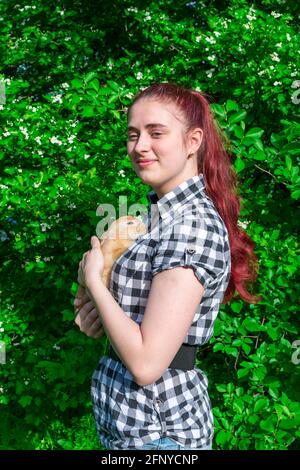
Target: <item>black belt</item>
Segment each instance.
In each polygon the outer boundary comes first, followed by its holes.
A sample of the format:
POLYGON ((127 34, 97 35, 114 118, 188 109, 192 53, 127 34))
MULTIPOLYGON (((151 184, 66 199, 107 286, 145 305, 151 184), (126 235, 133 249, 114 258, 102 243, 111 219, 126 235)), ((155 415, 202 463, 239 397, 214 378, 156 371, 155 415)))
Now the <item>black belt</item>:
MULTIPOLYGON (((197 350, 197 345, 182 344, 176 355, 171 363, 168 368, 176 369, 189 370, 194 369, 197 350)), ((108 352, 108 356, 115 360, 120 362, 126 367, 122 362, 113 349, 110 344, 108 352)))

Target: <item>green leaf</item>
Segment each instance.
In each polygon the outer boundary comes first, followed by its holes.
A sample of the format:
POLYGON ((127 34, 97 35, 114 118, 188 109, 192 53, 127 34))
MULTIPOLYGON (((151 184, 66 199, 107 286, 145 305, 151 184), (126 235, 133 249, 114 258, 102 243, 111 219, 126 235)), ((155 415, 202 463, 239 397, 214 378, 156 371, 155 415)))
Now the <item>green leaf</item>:
POLYGON ((246 111, 242 110, 234 114, 229 117, 229 123, 232 124, 242 121, 246 116, 247 115, 246 111))
POLYGON ((260 150, 255 154, 254 155, 254 159, 257 160, 262 161, 266 160, 267 157, 266 156, 265 152, 261 150, 260 150))
POLYGON ((256 401, 254 407, 254 411, 255 413, 259 412, 264 409, 268 407, 269 403, 269 400, 266 398, 261 398, 256 401))
POLYGON ((265 329, 266 328, 255 320, 256 319, 250 318, 249 317, 245 319, 242 324, 249 332, 264 331, 265 329))
POLYGON ((227 100, 226 104, 226 108, 227 112, 234 111, 232 110, 237 111, 239 110, 239 107, 237 103, 229 99, 230 100, 227 100))
POLYGON ((211 104, 210 106, 214 114, 215 114, 224 118, 226 117, 226 112, 223 106, 222 106, 218 104, 214 103, 215 104, 211 104))
POLYGON ((292 191, 291 196, 292 198, 298 200, 300 197, 300 190, 295 190, 297 191, 292 191))
POLYGON ((73 88, 77 89, 82 88, 82 81, 78 79, 73 79, 72 81, 71 79, 71 84, 73 88))
POLYGON ((287 170, 291 170, 292 166, 292 160, 290 156, 288 155, 287 154, 285 158, 286 166, 289 169, 287 170))
POLYGON ((25 408, 26 406, 30 405, 30 404, 32 400, 32 396, 31 396, 26 395, 22 396, 22 398, 18 400, 21 405, 21 406, 25 408))
POLYGON ((247 132, 245 136, 246 138, 250 138, 255 140, 261 137, 264 132, 264 130, 259 128, 253 128, 248 131, 247 132))
POLYGON ((248 369, 239 369, 237 373, 237 377, 240 378, 242 378, 249 374, 250 370, 248 369))
POLYGON ((243 400, 240 398, 238 398, 233 401, 233 410, 240 414, 242 414, 244 412, 244 408, 245 404, 243 400))
POLYGON ((237 302, 239 301, 234 301, 230 304, 230 308, 233 312, 237 313, 241 313, 239 312, 241 311, 243 307, 243 303, 241 301, 237 302))
POLYGON ((90 72, 84 77, 85 83, 89 83, 89 81, 90 81, 98 76, 99 75, 95 72, 90 72))
POLYGON ((218 445, 222 445, 231 440, 231 436, 229 432, 225 432, 225 431, 221 429, 217 434, 216 437, 216 442, 218 445))
POLYGON ((95 79, 91 80, 88 84, 88 88, 92 88, 96 91, 98 92, 100 87, 98 79, 95 79))
POLYGON ((83 109, 83 110, 81 114, 82 117, 90 117, 94 116, 95 112, 95 108, 92 106, 85 106, 83 109))
POLYGON ((241 450, 248 450, 250 448, 251 444, 251 440, 247 438, 244 438, 240 440, 238 446, 240 451, 241 450))
POLYGON ((237 173, 241 173, 242 171, 245 167, 246 166, 244 162, 241 158, 237 157, 234 163, 234 166, 237 172, 237 173))
POLYGON ((275 429, 275 426, 276 418, 272 416, 271 416, 265 420, 260 421, 259 425, 262 430, 267 431, 265 432, 273 433, 275 429))

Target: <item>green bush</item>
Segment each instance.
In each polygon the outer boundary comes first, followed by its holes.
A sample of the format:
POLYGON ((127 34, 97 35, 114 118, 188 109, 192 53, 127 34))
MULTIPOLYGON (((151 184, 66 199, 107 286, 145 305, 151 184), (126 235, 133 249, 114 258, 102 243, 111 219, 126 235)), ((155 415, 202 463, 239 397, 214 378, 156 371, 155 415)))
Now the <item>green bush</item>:
POLYGON ((5 344, 7 361, 0 365, 0 448, 17 449, 101 449, 94 426, 89 391, 91 374, 104 352, 105 340, 95 341, 86 337, 75 327, 72 299, 75 292, 78 264, 99 221, 97 205, 107 202, 117 207, 126 195, 128 206, 135 202, 145 203, 148 190, 135 175, 126 153, 126 112, 134 93, 156 81, 173 81, 208 93, 212 98, 212 110, 230 140, 233 164, 238 174, 243 201, 240 222, 256 244, 260 267, 257 289, 264 299, 259 305, 245 304, 237 295, 230 304, 221 307, 212 340, 199 351, 198 364, 207 373, 215 421, 215 449, 300 449, 299 365, 292 358, 299 335, 298 299, 299 281, 299 258, 298 231, 300 186, 299 163, 299 86, 297 74, 299 38, 296 3, 271 0, 251 4, 242 0, 217 2, 197 1, 186 3, 160 0, 146 5, 140 1, 28 1, 0 2, 0 72, 6 99, 0 105, 1 224, 0 228, 1 282, 0 340, 5 344))

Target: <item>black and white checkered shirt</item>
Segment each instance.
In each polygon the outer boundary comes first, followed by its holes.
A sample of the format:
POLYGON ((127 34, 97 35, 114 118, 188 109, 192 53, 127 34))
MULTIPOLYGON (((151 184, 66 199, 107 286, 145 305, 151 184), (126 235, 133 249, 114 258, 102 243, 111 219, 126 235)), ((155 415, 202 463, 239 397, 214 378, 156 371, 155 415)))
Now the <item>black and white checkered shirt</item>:
MULTIPOLYGON (((142 322, 151 286, 152 277, 160 271, 179 266, 190 266, 205 290, 184 342, 193 345, 203 345, 212 337, 214 323, 229 282, 231 265, 229 239, 225 224, 205 190, 205 177, 201 174, 185 181, 159 199, 152 190, 148 195, 152 214, 147 216, 148 232, 137 239, 121 256, 114 265, 111 277, 110 291, 125 313, 138 324, 142 322)), ((162 437, 170 437, 184 447, 200 448, 211 443, 213 436, 213 419, 210 400, 207 391, 208 381, 206 375, 198 368, 191 370, 167 369, 160 379, 150 385, 140 386, 133 380, 133 376, 122 363, 104 355, 93 375, 91 390, 97 429, 100 440, 106 449, 136 449, 162 437)))

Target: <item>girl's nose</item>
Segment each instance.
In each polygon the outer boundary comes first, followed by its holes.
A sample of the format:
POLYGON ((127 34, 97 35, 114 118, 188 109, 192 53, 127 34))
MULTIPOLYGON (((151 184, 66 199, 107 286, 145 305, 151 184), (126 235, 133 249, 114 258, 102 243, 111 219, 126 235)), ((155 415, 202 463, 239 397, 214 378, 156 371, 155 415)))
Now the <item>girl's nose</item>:
POLYGON ((149 137, 140 135, 137 141, 136 140, 135 149, 138 152, 145 150, 149 150, 151 146, 149 137))

